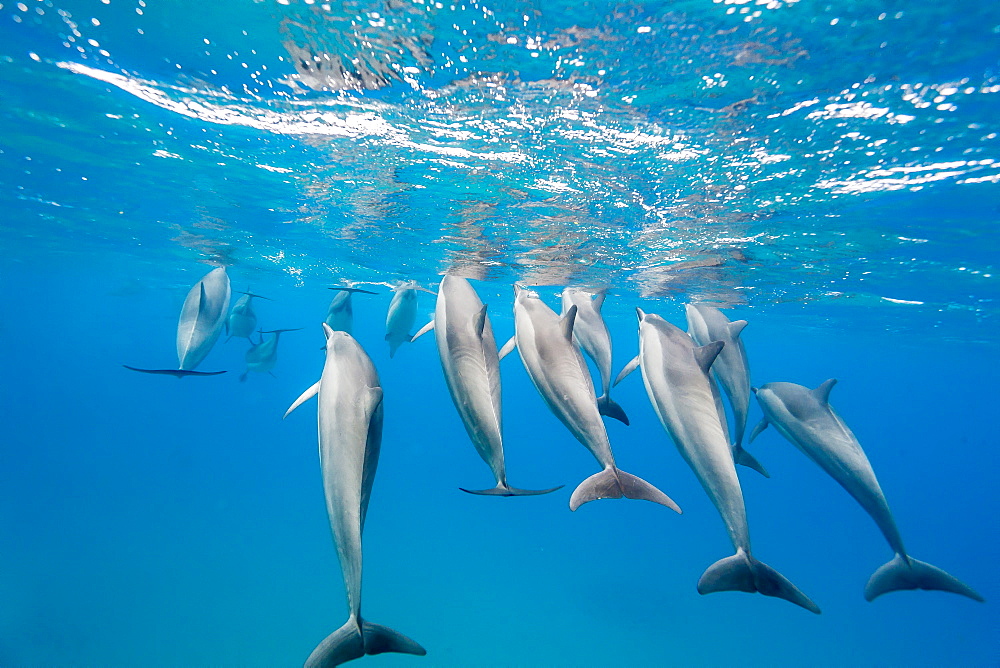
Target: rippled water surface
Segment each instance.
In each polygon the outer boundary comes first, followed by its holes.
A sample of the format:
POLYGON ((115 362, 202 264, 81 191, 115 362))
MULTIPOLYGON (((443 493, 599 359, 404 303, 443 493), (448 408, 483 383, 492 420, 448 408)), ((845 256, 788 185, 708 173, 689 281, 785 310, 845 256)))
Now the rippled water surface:
MULTIPOLYGON (((486 474, 455 417, 430 340, 419 341, 389 361, 382 338, 388 286, 410 278, 432 288, 445 271, 474 278, 502 340, 512 332, 510 283, 535 284, 553 307, 561 285, 611 286, 606 313, 616 340, 615 369, 635 353, 634 305, 682 322, 685 301, 711 301, 746 319, 754 381, 842 379, 833 399, 868 449, 913 549, 997 599, 997 438, 994 427, 1000 317, 1000 10, 995 2, 736 0, 656 2, 490 2, 263 0, 0 0, 0 283, 6 295, 0 338, 9 362, 0 396, 3 441, 0 553, 0 665, 295 665, 341 621, 341 591, 318 486, 310 419, 282 425, 279 414, 318 374, 319 323, 334 284, 382 290, 382 297, 355 299, 358 337, 372 353, 387 391, 386 446, 365 546, 372 617, 421 640, 429 657, 366 657, 372 665, 990 665, 1000 654, 997 608, 932 593, 898 594, 868 605, 859 594, 865 578, 889 555, 866 515, 772 432, 755 451, 775 476, 743 481, 760 550, 825 607, 821 619, 758 596, 695 595, 696 576, 727 549, 717 516, 652 415, 638 380, 620 391, 634 425, 608 427, 619 458, 686 500, 681 520, 622 502, 569 514, 564 499, 471 499, 454 490, 486 474), (127 376, 120 363, 170 366, 179 303, 209 265, 226 265, 235 285, 274 297, 260 309, 268 327, 311 327, 289 336, 277 378, 183 380, 127 376)), ((504 362, 507 435, 523 486, 576 485, 594 464, 544 407, 515 358, 504 362)), ((242 371, 243 347, 230 342, 204 366, 242 371)), ((420 320, 432 310, 431 295, 421 295, 420 320)))

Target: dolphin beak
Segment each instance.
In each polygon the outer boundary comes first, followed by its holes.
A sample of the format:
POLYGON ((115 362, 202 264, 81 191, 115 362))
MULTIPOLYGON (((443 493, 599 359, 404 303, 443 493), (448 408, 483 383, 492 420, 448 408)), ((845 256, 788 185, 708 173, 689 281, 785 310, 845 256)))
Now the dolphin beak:
POLYGON ((758 390, 758 388, 753 386, 750 388, 754 394, 757 394, 758 390))
POLYGON ((325 336, 328 341, 333 334, 333 329, 325 322, 323 322, 322 325, 325 336))

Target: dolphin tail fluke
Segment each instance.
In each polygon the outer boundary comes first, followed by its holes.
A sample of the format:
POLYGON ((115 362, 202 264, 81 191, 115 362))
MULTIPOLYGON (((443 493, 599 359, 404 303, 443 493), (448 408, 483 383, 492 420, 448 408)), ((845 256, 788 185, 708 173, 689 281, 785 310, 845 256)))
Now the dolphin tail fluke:
POLYGON ((735 463, 746 467, 758 472, 766 478, 770 478, 770 475, 760 462, 755 457, 740 446, 737 446, 733 453, 734 457, 735 463))
POLYGON ((628 426, 630 422, 623 408, 609 397, 608 392, 597 399, 597 404, 600 414, 618 420, 628 426))
POLYGON ((372 655, 390 652, 411 654, 422 656, 426 654, 426 650, 413 640, 385 626, 362 621, 359 628, 358 620, 352 617, 345 624, 322 641, 313 651, 305 662, 305 668, 328 668, 362 657, 367 654, 372 655))
POLYGON ((211 376, 226 373, 226 371, 220 371, 208 372, 188 370, 178 369, 145 369, 133 367, 126 365, 121 365, 125 368, 135 371, 149 374, 164 375, 170 375, 179 378, 187 376, 211 376))
POLYGON ((959 594, 980 602, 984 602, 984 598, 974 590, 946 572, 930 564, 896 554, 894 558, 879 568, 871 577, 866 585, 864 594, 867 601, 871 601, 881 595, 892 591, 921 589, 944 591, 959 594))
POLYGON ((697 587, 699 594, 705 594, 724 591, 758 592, 768 596, 781 598, 800 606, 816 614, 820 614, 819 607, 786 578, 770 567, 747 554, 740 549, 735 555, 719 560, 707 569, 700 578, 697 587))
POLYGON ((552 488, 540 490, 531 490, 516 488, 505 485, 498 484, 496 487, 483 490, 473 490, 462 488, 458 488, 462 491, 473 495, 496 496, 508 497, 517 496, 530 496, 547 494, 561 489, 563 485, 552 488))
POLYGON ((594 500, 610 498, 625 498, 649 501, 663 505, 679 513, 683 512, 677 504, 653 485, 638 477, 616 468, 610 467, 587 478, 574 490, 570 500, 570 508, 573 512, 583 504, 594 500))

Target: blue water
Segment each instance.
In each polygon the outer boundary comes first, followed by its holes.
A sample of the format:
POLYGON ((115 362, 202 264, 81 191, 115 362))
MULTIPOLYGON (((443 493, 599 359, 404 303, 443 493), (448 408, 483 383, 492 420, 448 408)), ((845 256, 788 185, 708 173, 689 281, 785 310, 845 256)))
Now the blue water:
MULTIPOLYGON (((629 3, 236 2, 4 0, 0 5, 0 344, 4 353, 0 405, 0 666, 297 666, 346 616, 340 573, 325 514, 311 403, 282 422, 282 412, 321 373, 320 330, 333 285, 354 284, 381 294, 355 296, 355 335, 372 357, 386 393, 383 448, 365 533, 365 616, 418 640, 428 655, 365 657, 367 665, 455 666, 710 665, 996 665, 1000 652, 996 409, 1000 312, 1000 10, 991 2, 715 2, 629 3), (449 398, 431 336, 403 346, 391 361, 383 337, 390 285, 413 279, 432 289, 446 270, 474 279, 501 342, 513 333, 512 282, 534 285, 553 308, 562 285, 611 285, 605 313, 614 338, 616 371, 637 352, 635 305, 683 326, 686 301, 711 301, 751 323, 743 333, 755 385, 781 380, 812 386, 836 376, 831 402, 865 446, 912 556, 938 565, 980 591, 987 603, 938 592, 894 592, 868 604, 861 595, 869 574, 893 555, 871 520, 843 490, 771 429, 749 447, 773 477, 740 470, 755 555, 790 578, 824 610, 818 617, 777 599, 734 592, 699 596, 694 587, 704 568, 732 551, 718 514, 655 417, 638 376, 615 390, 633 425, 607 424, 618 464, 661 488, 685 509, 682 517, 647 502, 600 501, 569 512, 568 492, 598 465, 544 405, 515 354, 502 363, 507 477, 518 488, 568 487, 546 497, 474 498, 457 490, 492 485, 449 398), (264 329, 304 327, 283 337, 274 377, 254 373, 241 385, 245 341, 220 342, 199 369, 228 374, 183 380, 132 373, 120 365, 172 368, 177 315, 189 287, 222 263, 234 284, 274 299, 255 305, 264 329)), ((433 296, 420 294, 419 323, 433 311, 433 296)))

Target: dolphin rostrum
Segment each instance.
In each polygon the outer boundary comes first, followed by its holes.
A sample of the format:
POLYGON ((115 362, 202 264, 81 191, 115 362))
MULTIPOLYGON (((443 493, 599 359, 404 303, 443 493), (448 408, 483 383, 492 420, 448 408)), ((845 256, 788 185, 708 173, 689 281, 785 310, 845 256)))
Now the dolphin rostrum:
POLYGON ((911 589, 938 590, 955 593, 983 602, 983 597, 962 582, 937 567, 910 557, 904 548, 901 536, 870 463, 855 436, 829 403, 830 391, 837 381, 829 379, 813 390, 797 384, 785 382, 768 383, 754 390, 759 404, 765 416, 752 432, 751 441, 770 424, 774 424, 780 433, 839 483, 862 507, 872 518, 896 555, 871 576, 863 592, 869 602, 887 592, 911 589))
POLYGON ((596 400, 600 414, 619 420, 628 426, 629 420, 621 406, 612 400, 609 395, 612 370, 612 345, 609 330, 600 312, 606 297, 606 289, 594 290, 568 287, 563 290, 561 297, 563 317, 573 305, 577 306, 577 314, 573 332, 576 340, 597 366, 601 377, 602 393, 596 400))
POLYGON ((277 361, 277 349, 281 333, 295 331, 299 331, 300 327, 293 329, 282 329, 267 331, 259 331, 260 339, 258 343, 252 344, 245 354, 245 359, 247 367, 246 371, 240 376, 239 381, 244 383, 250 371, 262 373, 271 373, 277 361), (271 339, 264 340, 263 334, 275 334, 271 339))
POLYGON ((417 286, 416 281, 411 281, 394 288, 395 293, 390 303, 385 322, 386 328, 385 340, 389 343, 391 359, 394 355, 397 349, 404 343, 412 341, 414 337, 410 333, 416 320, 417 308, 417 291, 421 290, 435 294, 434 292, 417 286))
POLYGON ((206 274, 189 292, 182 307, 177 330, 176 346, 179 365, 178 369, 142 369, 124 365, 129 369, 146 373, 176 376, 174 377, 216 375, 225 372, 198 372, 194 370, 206 357, 219 337, 228 311, 231 292, 229 279, 224 267, 219 267, 206 274))
POLYGON ((603 470, 580 483, 571 496, 569 505, 572 511, 588 501, 607 498, 643 499, 664 505, 680 513, 680 509, 675 502, 658 489, 644 480, 617 468, 612 453, 605 426, 597 407, 593 382, 579 347, 573 340, 573 331, 578 309, 573 305, 562 318, 549 308, 534 291, 515 286, 515 336, 506 343, 500 353, 501 359, 516 347, 533 383, 550 409, 601 464, 603 470))
MULTIPOLYGON (((715 341, 722 341, 725 345, 711 368, 712 381, 721 385, 729 399, 734 418, 732 448, 735 462, 757 471, 766 477, 770 477, 761 464, 742 446, 750 400, 750 381, 747 355, 739 334, 747 324, 746 320, 731 321, 717 308, 703 304, 687 304, 686 311, 689 334, 700 347, 715 341)), ((720 397, 719 406, 725 433, 729 433, 724 407, 720 397)))
POLYGON ((240 292, 241 296, 233 307, 226 321, 226 332, 228 336, 227 341, 235 336, 250 340, 257 326, 257 318, 252 305, 253 298, 265 299, 269 298, 247 292, 240 292))
POLYGON ((434 318, 414 336, 414 340, 431 329, 435 329, 435 337, 443 370, 449 391, 469 436, 480 456, 490 467, 497 482, 494 488, 483 490, 459 489, 473 494, 502 496, 519 496, 544 494, 558 490, 563 486, 542 490, 529 490, 509 487, 506 478, 502 437, 501 384, 497 347, 486 307, 469 281, 463 278, 445 275, 439 285, 434 318))
POLYGON ((754 558, 751 553, 748 523, 740 484, 727 435, 723 430, 709 376, 709 369, 725 344, 717 341, 698 348, 686 333, 660 317, 638 309, 640 352, 621 372, 615 384, 640 365, 648 396, 661 422, 721 515, 736 553, 713 564, 704 572, 697 585, 700 594, 731 590, 760 593, 785 599, 815 613, 821 612, 818 607, 781 574, 754 558))
POLYGON ((327 289, 338 291, 330 303, 325 322, 334 330, 352 333, 353 321, 352 293, 377 294, 371 291, 348 287, 332 287, 327 289))
POLYGON ((387 627, 365 621, 361 614, 362 534, 380 451, 383 421, 383 393, 375 367, 361 346, 347 332, 335 331, 323 322, 323 329, 327 338, 325 363, 320 380, 304 392, 286 412, 285 417, 313 395, 318 395, 318 433, 320 461, 328 514, 341 567, 349 610, 348 621, 321 642, 304 663, 307 668, 324 668, 372 654, 391 652, 425 655, 426 651, 419 644, 387 627))

